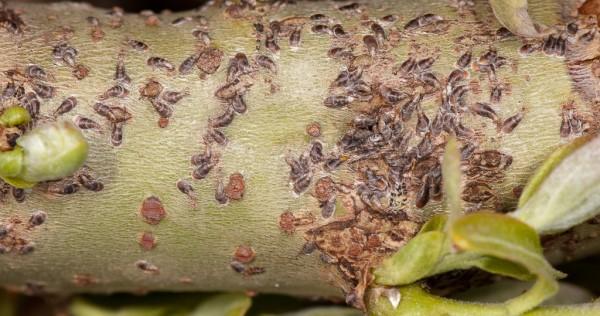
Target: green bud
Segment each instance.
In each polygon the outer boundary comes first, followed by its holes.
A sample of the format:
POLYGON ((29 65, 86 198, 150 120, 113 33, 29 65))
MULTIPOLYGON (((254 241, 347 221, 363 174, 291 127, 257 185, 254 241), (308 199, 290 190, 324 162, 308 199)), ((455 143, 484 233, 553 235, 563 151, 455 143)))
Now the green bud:
POLYGON ((18 106, 12 106, 5 109, 0 116, 0 124, 7 127, 11 127, 26 124, 32 119, 28 111, 22 107, 18 106))

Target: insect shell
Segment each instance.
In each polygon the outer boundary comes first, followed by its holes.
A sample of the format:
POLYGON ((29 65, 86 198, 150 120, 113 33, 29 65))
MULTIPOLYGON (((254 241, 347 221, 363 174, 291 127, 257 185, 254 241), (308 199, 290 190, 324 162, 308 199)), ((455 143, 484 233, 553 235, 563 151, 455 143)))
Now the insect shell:
POLYGON ((39 114, 40 110, 40 102, 35 93, 31 92, 27 92, 20 100, 24 108, 27 109, 27 110, 32 118, 37 118, 39 114))
POLYGON ((161 98, 166 102, 172 105, 176 104, 177 103, 182 99, 190 94, 188 90, 183 90, 185 91, 166 91, 162 94, 161 98))
POLYGON ((151 98, 150 102, 155 110, 159 115, 160 117, 164 118, 168 118, 172 116, 173 112, 173 110, 170 105, 165 103, 162 100, 152 99, 151 98))
POLYGON ((363 38, 363 42, 367 50, 371 56, 375 55, 379 49, 379 45, 376 38, 372 35, 365 35, 363 38))
POLYGON ((151 79, 142 87, 141 87, 139 91, 142 98, 147 98, 152 99, 158 96, 163 90, 163 85, 157 81, 152 79, 151 79))
POLYGON ((220 115, 214 118, 209 119, 209 123, 211 127, 216 128, 228 126, 233 120, 235 116, 235 111, 232 106, 231 107, 229 104, 225 107, 225 111, 220 115))
POLYGON ((195 200, 196 198, 194 194, 195 190, 190 182, 186 180, 182 179, 181 179, 176 182, 176 186, 179 191, 184 194, 188 196, 191 200, 195 200))
POLYGON ((49 79, 47 74, 40 66, 36 65, 28 65, 25 69, 25 75, 32 79, 45 80, 49 79))
POLYGON ((98 123, 91 119, 78 115, 77 115, 73 117, 73 122, 78 128, 83 129, 90 129, 101 130, 102 126, 98 123))
POLYGON ((508 118, 502 123, 501 127, 501 131, 506 134, 510 133, 518 126, 521 121, 523 117, 523 113, 518 113, 508 118))
POLYGON ((155 69, 161 69, 169 71, 173 71, 175 70, 175 66, 171 63, 165 59, 161 57, 149 57, 147 61, 147 65, 150 66, 155 69))
POLYGON ((205 45, 207 46, 210 45, 211 40, 208 33, 204 31, 200 30, 195 30, 192 32, 192 36, 199 40, 205 45))
POLYGON ((70 96, 63 101, 55 111, 54 114, 56 116, 64 114, 71 111, 71 110, 77 106, 78 102, 76 98, 72 96, 70 96))
POLYGON ((301 31, 302 29, 298 27, 291 33, 289 39, 289 43, 290 47, 294 48, 298 48, 300 46, 301 36, 301 31))
POLYGON ((89 173, 81 172, 77 177, 78 182, 85 188, 90 191, 94 192, 98 192, 103 190, 104 188, 104 184, 90 175, 89 173))
POLYGON ((132 48, 137 51, 143 52, 148 50, 148 45, 143 42, 136 40, 131 39, 127 41, 127 44, 132 48))
POLYGON ((49 85, 42 83, 38 82, 34 82, 31 86, 35 93, 42 98, 45 99, 53 98, 54 97, 56 93, 56 89, 53 87, 49 85))
POLYGON ((277 67, 274 61, 269 57, 265 55, 257 55, 255 59, 256 63, 261 67, 267 69, 273 73, 277 73, 277 67))
POLYGON ((178 69, 180 74, 187 74, 191 72, 194 67, 197 63, 200 57, 200 53, 195 53, 185 59, 180 65, 178 69))
POLYGON ((425 14, 420 16, 419 16, 411 20, 407 23, 404 25, 405 30, 414 30, 418 28, 426 26, 442 20, 444 19, 440 16, 432 14, 425 14))
POLYGON ((115 74, 114 79, 120 82, 127 84, 131 82, 131 78, 127 75, 123 59, 119 59, 116 65, 115 74))
POLYGON ((123 123, 112 123, 111 126, 111 133, 110 140, 112 145, 116 147, 120 146, 122 144, 123 138, 123 123))
POLYGON ((105 100, 109 98, 124 98, 128 96, 130 91, 120 84, 118 84, 106 90, 102 95, 98 96, 100 100, 105 100))

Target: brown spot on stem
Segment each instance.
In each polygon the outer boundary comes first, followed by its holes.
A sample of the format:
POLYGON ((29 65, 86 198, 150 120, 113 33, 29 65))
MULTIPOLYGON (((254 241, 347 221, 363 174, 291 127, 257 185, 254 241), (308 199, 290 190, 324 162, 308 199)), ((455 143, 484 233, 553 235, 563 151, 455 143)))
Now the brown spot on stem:
POLYGON ((96 278, 89 274, 75 274, 73 277, 72 281, 74 285, 81 287, 89 286, 97 283, 98 281, 96 278))
POLYGON ((236 172, 230 175, 228 184, 225 188, 225 192, 228 198, 234 200, 238 200, 242 199, 245 189, 245 185, 244 178, 242 174, 236 172))
POLYGON ((308 124, 306 128, 306 132, 309 136, 314 137, 319 137, 321 134, 321 127, 319 123, 317 122, 310 122, 312 123, 308 124))
POLYGON ((155 248, 156 246, 156 238, 152 232, 144 232, 139 235, 138 242, 142 249, 147 250, 151 250, 155 248))
POLYGON ((82 64, 78 64, 73 68, 72 73, 73 75, 76 79, 81 80, 85 78, 89 75, 90 69, 84 65, 82 64))
POLYGON ((246 264, 252 262, 255 258, 256 254, 253 248, 249 246, 241 245, 237 247, 233 257, 233 259, 239 262, 246 264))
POLYGON ((145 221, 151 225, 155 225, 159 224, 162 219, 166 216, 166 212, 159 198, 154 196, 150 196, 143 200, 140 210, 140 213, 145 221))

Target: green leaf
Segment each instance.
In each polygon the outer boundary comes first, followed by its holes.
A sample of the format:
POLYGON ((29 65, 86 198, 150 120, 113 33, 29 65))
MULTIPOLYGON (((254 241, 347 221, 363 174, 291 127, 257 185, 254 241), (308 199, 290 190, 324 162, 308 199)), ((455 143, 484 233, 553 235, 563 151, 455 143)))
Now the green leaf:
POLYGON ((17 139, 17 145, 23 148, 24 153, 23 162, 23 169, 21 173, 14 177, 29 182, 36 182, 60 179, 71 175, 82 166, 87 158, 88 150, 88 144, 85 138, 79 130, 70 123, 66 122, 55 123, 37 127, 24 135, 17 139))
POLYGON ((533 195, 548 176, 555 168, 559 164, 568 156, 583 145, 590 141, 591 137, 587 135, 578 138, 567 144, 559 147, 548 157, 529 180, 522 193, 519 199, 518 208, 522 208, 525 204, 533 195))
POLYGON ((431 217, 421 228, 419 232, 419 234, 431 231, 443 231, 447 221, 448 217, 446 214, 436 214, 431 217))
POLYGON ((533 228, 521 221, 502 214, 487 212, 479 212, 467 215, 457 220, 451 228, 450 235, 453 242, 459 249, 503 259, 520 264, 535 274, 550 273, 562 277, 562 273, 555 271, 545 259, 538 235, 533 228))
POLYGON ((442 165, 443 185, 443 189, 446 202, 446 206, 449 213, 447 225, 452 225, 452 222, 461 214, 463 210, 461 196, 461 182, 460 159, 460 153, 458 148, 456 139, 451 136, 446 145, 442 165))
POLYGON ((18 106, 12 106, 5 109, 0 116, 0 125, 3 125, 7 127, 11 127, 20 125, 28 123, 31 119, 29 112, 25 108, 18 106))
POLYGON ((430 232, 420 233, 412 239, 392 256, 386 259, 373 271, 375 278, 375 282, 382 285, 401 285, 410 284, 427 276, 433 270, 446 249, 445 244, 445 233, 437 231, 428 231, 430 232))
POLYGON ((539 187, 534 192, 518 210, 510 215, 527 223, 536 229, 537 233, 544 234, 556 233, 566 230, 595 216, 600 212, 600 162, 599 158, 600 152, 600 136, 589 141, 579 140, 585 144, 577 143, 558 152, 553 160, 547 163, 552 167, 556 165, 544 179, 533 185, 539 187), (565 155, 564 159, 557 161, 565 155))
POLYGON ((433 271, 431 271, 430 275, 434 275, 456 270, 465 270, 475 267, 488 272, 505 276, 520 280, 532 280, 535 276, 522 266, 518 264, 505 260, 488 256, 483 256, 479 254, 471 252, 461 252, 459 253, 450 253, 443 257, 433 271))
POLYGON ((0 152, 0 177, 5 178, 9 178, 17 176, 22 172, 23 166, 23 151, 21 147, 16 147, 12 150, 3 152, 0 152))
POLYGON ((514 34, 525 37, 539 37, 542 35, 537 30, 527 10, 528 4, 527 0, 489 0, 490 4, 496 17, 500 23, 514 34))
POLYGON ((189 316, 244 316, 252 304, 250 297, 240 293, 228 293, 226 294, 219 294, 208 298, 198 305, 189 316))

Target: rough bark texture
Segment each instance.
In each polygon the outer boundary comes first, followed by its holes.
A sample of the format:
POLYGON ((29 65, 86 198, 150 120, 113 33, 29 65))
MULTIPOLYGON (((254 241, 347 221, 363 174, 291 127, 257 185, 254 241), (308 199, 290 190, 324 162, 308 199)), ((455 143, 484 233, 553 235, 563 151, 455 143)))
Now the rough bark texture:
MULTIPOLYGON (((432 125, 446 94, 446 82, 460 56, 472 50, 473 60, 467 67, 470 77, 462 82, 469 90, 456 117, 474 134, 461 137, 464 144, 475 143, 477 150, 464 161, 465 171, 472 171, 465 196, 473 210, 485 207, 505 211, 515 206, 515 195, 543 158, 570 137, 595 130, 595 105, 598 93, 597 36, 584 44, 580 39, 586 28, 582 23, 576 35, 566 35, 566 59, 559 50, 520 54, 524 40, 496 32, 499 27, 486 1, 476 1, 474 6, 462 6, 449 1, 370 1, 354 8, 338 2, 302 2, 289 5, 282 1, 269 5, 259 3, 258 7, 214 5, 196 11, 152 16, 112 14, 80 4, 9 4, 25 22, 22 34, 13 34, 8 27, 0 33, 1 71, 37 64, 48 72, 56 93, 51 99, 41 99, 40 123, 48 119, 66 97, 75 96, 79 105, 57 119, 70 119, 78 115, 96 120, 102 128, 83 131, 92 146, 87 166, 105 187, 99 193, 82 189, 70 195, 49 194, 57 184, 39 184, 19 203, 8 193, 0 204, 0 220, 12 229, 1 242, 8 252, 0 256, 0 278, 6 287, 55 292, 89 291, 96 292, 167 290, 252 290, 303 295, 338 296, 340 285, 355 300, 368 280, 367 268, 405 243, 429 214, 441 210, 441 203, 435 193, 424 208, 417 208, 425 183, 440 181, 434 174, 448 130, 421 136, 415 130, 419 114, 426 113, 432 125), (376 150, 377 156, 355 162, 358 151, 343 150, 343 135, 359 126, 351 121, 360 111, 379 119, 388 108, 399 116, 408 102, 389 100, 392 90, 411 100, 422 93, 423 99, 409 120, 394 117, 408 133, 403 135, 409 143, 376 150), (253 85, 233 92, 244 97, 248 109, 222 130, 229 140, 224 147, 208 140, 219 161, 203 180, 192 180, 191 156, 204 152, 203 138, 209 127, 209 119, 221 114, 230 102, 214 95, 219 88, 237 78, 253 85), (298 182, 295 194, 290 182, 290 166, 285 162, 309 149, 312 140, 305 130, 311 122, 318 122, 325 156, 337 155, 345 162, 331 173, 319 163, 309 163, 312 183, 305 191, 298 182), (124 105, 133 117, 123 124, 123 143, 111 142, 112 125, 92 108, 102 94, 115 83, 115 67, 121 59, 131 80, 128 97, 103 100, 107 105, 124 105), (198 29, 208 32, 210 44, 224 55, 217 71, 211 74, 205 58, 187 74, 148 66, 149 57, 163 57, 177 68, 189 55, 206 53, 208 45, 191 34, 198 29), (147 98, 141 98, 139 90, 152 78, 169 90, 190 92, 175 105, 167 127, 159 128, 159 116, 147 98), (363 188, 380 175, 391 188, 390 167, 379 159, 392 151, 415 154, 397 186, 378 195, 363 188), (79 80, 67 60, 57 61, 52 49, 63 42, 77 49, 76 63, 89 68, 89 74, 79 80), (363 70, 362 81, 372 91, 361 93, 356 86, 332 87, 337 77, 345 68, 363 70), (469 110, 478 102, 489 102, 492 86, 503 87, 500 102, 491 102, 499 125, 469 110), (231 200, 223 206, 214 199, 219 180, 227 184, 232 173, 242 173, 245 193, 237 200, 239 187, 227 186, 225 192, 231 200), (308 17, 319 12, 329 17, 329 27, 340 22, 348 35, 339 37, 311 32, 312 26, 323 23, 308 17), (397 67, 411 55, 417 60, 433 57, 432 67, 404 77, 397 67), (251 264, 234 263, 240 274, 229 266, 239 245, 251 246, 257 254, 251 264), (336 202, 313 189, 318 179, 329 174, 335 181, 336 202), (144 200, 152 196, 159 198, 167 216, 155 207, 150 219, 139 212, 144 200), (409 21, 428 12, 444 18, 414 29, 404 27, 409 21), (228 75, 228 64, 238 52, 247 54, 251 64, 228 75), (353 96, 349 105, 336 109, 324 106, 326 98, 335 94, 353 96), (194 188, 195 202, 177 189, 176 182, 187 178, 194 188), (561 133, 561 123, 569 112, 582 127, 561 133), (35 210, 47 212, 45 223, 31 228, 27 220, 35 210), (257 65, 255 59, 260 53, 275 60, 276 72, 257 65), (492 67, 480 58, 492 49, 505 59, 492 67), (277 53, 268 41, 276 20, 281 22, 277 53), (327 220, 321 216, 320 203, 336 203, 335 215, 327 220), (501 123, 520 112, 523 118, 513 130, 501 123), (149 48, 140 52, 128 45, 127 40, 143 41, 149 48), (301 42, 292 48, 288 37, 301 29, 301 42), (381 23, 386 39, 378 38, 371 22, 381 23), (170 22, 185 15, 193 20, 174 27, 170 22), (329 49, 342 46, 347 52, 333 57, 329 49), (477 169, 485 159, 500 159, 483 169, 477 169), (263 23, 265 34, 258 34, 253 23, 263 23), (496 150, 491 158, 480 158, 484 150, 496 150), (431 136, 431 149, 417 146, 431 136), (34 243, 34 251, 24 254, 28 241, 34 243), (310 255, 298 255, 314 246, 318 251, 310 255), (99 18, 99 27, 85 19, 90 16, 99 18)), ((531 0, 530 11, 535 21, 565 30, 559 3, 531 0)), ((241 249, 242 261, 251 256, 248 249, 241 249)), ((17 102, 14 98, 3 99, 4 106, 17 102)), ((9 83, 9 75, 2 76, 2 84, 9 83)))

